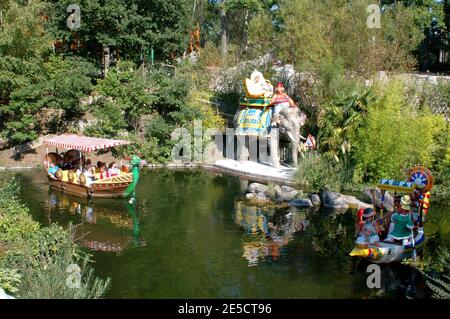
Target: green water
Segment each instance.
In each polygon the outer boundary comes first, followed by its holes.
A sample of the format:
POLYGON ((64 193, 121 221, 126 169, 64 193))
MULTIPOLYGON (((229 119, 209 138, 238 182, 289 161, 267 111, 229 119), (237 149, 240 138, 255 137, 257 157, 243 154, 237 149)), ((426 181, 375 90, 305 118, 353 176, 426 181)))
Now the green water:
MULTIPOLYGON (((360 262, 356 263, 347 255, 353 245, 353 211, 338 214, 333 212, 254 207, 242 202, 240 192, 241 182, 238 178, 195 172, 144 171, 137 189, 137 203, 135 209, 124 200, 96 200, 90 202, 49 189, 45 175, 40 171, 33 171, 0 173, 0 177, 6 179, 15 175, 22 187, 22 199, 30 208, 34 218, 43 224, 56 223, 66 226, 71 222, 76 225, 80 243, 93 254, 96 275, 112 278, 112 285, 107 297, 116 298, 339 298, 404 297, 407 285, 424 286, 410 269, 401 265, 382 266, 382 290, 369 290, 366 285, 366 265, 360 262)), ((448 216, 450 208, 432 204, 426 231, 429 239, 424 253, 431 252, 438 245, 449 245, 450 222, 448 216)))

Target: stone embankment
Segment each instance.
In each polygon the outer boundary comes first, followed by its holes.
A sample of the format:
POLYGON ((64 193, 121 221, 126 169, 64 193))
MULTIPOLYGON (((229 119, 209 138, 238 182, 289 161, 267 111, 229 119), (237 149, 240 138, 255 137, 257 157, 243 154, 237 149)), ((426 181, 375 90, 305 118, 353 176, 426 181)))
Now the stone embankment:
MULTIPOLYGON (((283 186, 271 184, 267 185, 253 182, 249 184, 245 192, 245 198, 249 201, 262 204, 272 202, 278 204, 286 204, 298 208, 304 208, 323 207, 328 209, 341 210, 345 210, 351 208, 366 208, 372 206, 371 201, 376 205, 381 205, 381 194, 378 189, 374 191, 374 199, 371 198, 371 193, 368 189, 363 195, 365 201, 360 200, 354 196, 341 194, 328 190, 323 191, 321 194, 312 193, 306 194, 302 191, 289 186, 283 186)), ((387 194, 384 204, 387 209, 391 208, 393 204, 393 197, 387 194)))

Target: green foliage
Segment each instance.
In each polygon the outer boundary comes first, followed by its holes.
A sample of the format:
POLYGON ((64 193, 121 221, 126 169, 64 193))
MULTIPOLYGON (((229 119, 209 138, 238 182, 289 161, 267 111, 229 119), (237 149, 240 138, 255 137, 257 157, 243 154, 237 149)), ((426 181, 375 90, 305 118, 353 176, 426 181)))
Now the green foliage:
POLYGON ((39 227, 38 223, 34 221, 28 213, 28 209, 20 203, 17 197, 17 193, 19 189, 18 184, 14 179, 0 188, 0 245, 15 245, 23 238, 29 238, 34 233, 38 231, 39 227))
POLYGON ((104 47, 110 47, 111 52, 115 52, 123 58, 137 62, 142 61, 142 55, 146 55, 148 60, 149 50, 153 46, 157 60, 164 61, 174 53, 182 53, 187 46, 188 36, 187 32, 191 25, 188 16, 191 6, 190 1, 168 0, 137 0, 133 1, 121 0, 83 0, 78 2, 81 10, 81 24, 79 29, 73 32, 66 27, 67 16, 66 7, 74 2, 70 0, 48 0, 52 3, 50 14, 51 18, 49 27, 56 38, 63 40, 68 44, 80 42, 81 46, 78 53, 87 58, 95 59, 99 58, 98 52, 104 47))
POLYGON ((320 192, 324 189, 328 189, 339 192, 345 183, 344 176, 345 171, 342 165, 325 156, 319 156, 312 154, 308 154, 306 158, 300 160, 296 177, 297 184, 303 189, 307 191, 316 193, 320 192))
POLYGON ((33 58, 38 59, 44 55, 49 53, 52 45, 52 40, 50 36, 45 30, 45 21, 42 17, 47 7, 47 3, 43 1, 31 1, 25 5, 20 4, 14 0, 6 0, 4 4, 0 4, 0 8, 3 12, 3 19, 0 30, 0 56, 12 56, 21 59, 28 60, 33 58))
POLYGON ((6 269, 0 268, 0 288, 3 288, 5 292, 13 294, 17 293, 19 290, 18 288, 20 284, 22 276, 20 275, 16 269, 6 269))
POLYGON ((67 120, 73 121, 82 116, 83 108, 79 99, 91 91, 91 77, 94 72, 92 65, 79 58, 74 58, 51 55, 47 61, 35 60, 31 62, 18 60, 12 57, 5 57, 5 63, 1 63, 2 57, 0 57, 0 68, 4 67, 9 75, 21 82, 0 79, 0 89, 5 88, 1 95, 10 101, 7 105, 0 105, 0 114, 5 120, 5 128, 3 135, 17 145, 34 139, 43 131, 57 132, 63 130, 67 120), (7 61, 15 61, 14 67, 8 66, 7 61), (50 117, 44 110, 50 110, 50 117))
POLYGON ((250 22, 248 29, 248 40, 249 52, 250 56, 254 57, 261 56, 266 53, 272 50, 276 42, 276 36, 275 31, 272 25, 272 18, 266 11, 259 12, 250 22))
POLYGON ((354 2, 342 1, 286 0, 281 5, 282 32, 279 37, 278 48, 281 57, 303 70, 314 70, 324 60, 341 58, 346 68, 361 74, 371 74, 379 70, 408 70, 414 66, 414 59, 411 53, 419 44, 423 37, 413 18, 413 9, 404 7, 400 2, 386 8, 382 13, 382 29, 371 29, 367 27, 367 5, 373 2, 367 0, 354 2))
POLYGON ((14 180, 0 187, 0 286, 21 298, 99 298, 104 294, 109 284, 109 279, 105 281, 94 277, 92 269, 89 264, 90 257, 84 254, 78 246, 74 243, 72 230, 67 231, 56 225, 41 228, 37 222, 28 214, 28 209, 21 204, 17 196, 20 189, 14 180), (81 284, 80 289, 70 288, 66 283, 68 275, 65 269, 72 264, 81 264, 81 284))
POLYGON ((349 143, 353 138, 357 131, 361 129, 364 119, 367 114, 369 105, 374 101, 374 97, 370 88, 361 86, 356 84, 340 90, 336 92, 324 106, 318 120, 319 131, 318 138, 321 152, 331 152, 333 156, 340 153, 343 145, 349 143))
POLYGON ((90 256, 78 257, 73 254, 78 248, 74 246, 73 240, 69 233, 65 232, 60 232, 62 236, 58 240, 52 239, 52 243, 42 246, 36 259, 39 263, 39 267, 32 266, 33 262, 22 268, 23 277, 21 283, 20 298, 29 299, 96 299, 102 297, 107 290, 110 284, 110 279, 104 280, 95 277, 92 267, 89 265, 90 261, 90 256), (67 270, 74 266, 80 268, 80 282, 79 287, 68 286, 68 282, 72 274, 67 270), (58 251, 55 250, 55 243, 58 247, 58 251))
POLYGON ((151 112, 151 108, 156 99, 154 95, 148 93, 145 81, 136 71, 134 63, 127 61, 120 61, 115 68, 111 68, 104 79, 100 80, 94 90, 101 97, 91 107, 92 112, 99 119, 99 123, 91 127, 88 132, 92 135, 115 137, 119 130, 133 130, 136 135, 141 127, 141 117, 151 112))
POLYGON ((158 138, 151 136, 145 136, 141 138, 136 138, 135 136, 131 136, 127 139, 132 142, 132 144, 118 148, 117 151, 120 155, 128 157, 134 155, 138 154, 140 158, 145 159, 152 164, 162 164, 166 163, 169 159, 171 148, 169 143, 161 147, 158 144, 158 138))
POLYGON ((434 139, 445 126, 441 118, 429 114, 426 110, 416 114, 404 99, 403 94, 403 86, 399 83, 395 83, 388 86, 380 99, 368 108, 368 114, 364 123, 364 128, 356 133, 354 143, 354 157, 357 162, 356 170, 360 179, 366 181, 374 181, 380 178, 403 178, 403 170, 418 163, 428 166, 432 165, 432 154, 434 147, 434 139))

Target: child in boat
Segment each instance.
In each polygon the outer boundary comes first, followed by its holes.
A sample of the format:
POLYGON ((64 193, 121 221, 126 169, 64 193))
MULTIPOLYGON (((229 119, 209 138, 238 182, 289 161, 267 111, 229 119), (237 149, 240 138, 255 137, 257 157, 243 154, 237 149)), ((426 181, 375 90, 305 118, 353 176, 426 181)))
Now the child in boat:
POLYGON ((93 166, 92 165, 92 161, 89 159, 87 159, 85 163, 85 165, 83 169, 83 172, 81 172, 81 169, 79 168, 76 173, 79 180, 79 178, 80 174, 83 173, 86 178, 86 185, 88 186, 92 184, 95 179, 95 170, 93 166))
POLYGON ((397 210, 391 217, 391 223, 389 233, 386 239, 387 242, 402 241, 403 245, 407 245, 411 237, 414 226, 411 214, 411 201, 410 196, 407 195, 402 197, 400 202, 400 206, 397 210))
POLYGON ((374 221, 375 211, 371 208, 367 208, 362 211, 362 209, 358 212, 362 216, 358 224, 358 231, 356 243, 359 244, 374 244, 380 241, 374 221))
POLYGON ((59 167, 54 164, 56 163, 50 162, 48 170, 48 175, 54 179, 56 179, 56 174, 59 169, 60 169, 59 167))
POLYGON ((110 175, 107 168, 106 163, 102 162, 101 161, 99 165, 100 171, 100 179, 109 178, 110 176, 110 175))
POLYGON ((119 175, 120 172, 115 163, 116 162, 111 162, 108 167, 108 172, 110 176, 115 176, 119 175))

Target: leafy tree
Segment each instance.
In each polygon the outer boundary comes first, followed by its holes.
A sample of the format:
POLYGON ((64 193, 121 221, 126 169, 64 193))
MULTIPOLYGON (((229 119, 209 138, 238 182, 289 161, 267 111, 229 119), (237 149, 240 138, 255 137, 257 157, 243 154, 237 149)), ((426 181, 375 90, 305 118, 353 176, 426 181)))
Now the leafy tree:
POLYGON ((127 1, 123 0, 82 0, 78 1, 81 11, 81 24, 78 30, 68 30, 66 23, 68 15, 66 7, 74 2, 70 0, 47 0, 52 3, 51 16, 52 29, 55 36, 67 43, 77 43, 77 51, 84 56, 98 60, 103 49, 109 47, 111 53, 115 52, 116 56, 135 61, 142 61, 144 55, 148 54, 151 47, 153 47, 157 58, 163 61, 171 57, 172 53, 182 53, 187 46, 187 31, 190 26, 188 16, 188 5, 191 1, 163 0, 152 0, 148 1, 140 0, 127 1))
POLYGON ((425 111, 415 113, 403 96, 403 88, 401 84, 395 83, 387 87, 381 98, 369 106, 368 113, 362 129, 357 131, 353 142, 354 148, 354 156, 356 163, 356 174, 365 181, 375 181, 381 178, 402 178, 404 168, 419 163, 428 166, 432 165, 432 154, 435 143, 435 138, 446 128, 442 118, 430 114, 425 111))
MULTIPOLYGON (((153 104, 156 100, 156 97, 146 91, 146 83, 137 72, 134 63, 127 61, 120 61, 117 66, 111 69, 103 80, 100 80, 95 88, 95 92, 103 97, 93 107, 95 113, 100 120, 105 120, 111 124, 105 126, 110 128, 105 131, 96 133, 102 133, 110 136, 117 134, 117 129, 132 130, 136 134, 140 131, 141 117, 145 114, 151 113, 153 104)), ((105 129, 104 125, 98 127, 95 129, 105 129)))
POLYGON ((28 4, 22 5, 13 0, 8 0, 0 5, 0 9, 3 13, 3 20, 0 29, 0 57, 9 56, 21 59, 27 60, 35 58, 39 59, 44 55, 49 53, 52 46, 52 39, 49 34, 45 31, 46 25, 44 13, 48 6, 42 1, 30 1, 28 4))
POLYGON ((340 58, 344 63, 345 68, 362 74, 369 75, 379 70, 408 70, 414 66, 412 52, 420 42, 422 37, 419 29, 414 22, 412 9, 406 8, 398 2, 382 12, 382 29, 369 29, 366 23, 368 15, 366 11, 370 1, 366 0, 357 2, 339 1, 330 2, 306 0, 285 0, 280 5, 280 15, 282 22, 282 32, 279 36, 279 54, 286 61, 294 64, 301 69, 312 70, 317 69, 321 61, 340 58))
POLYGON ((73 121, 80 117, 84 110, 79 99, 89 93, 91 89, 91 78, 93 70, 90 64, 78 58, 64 58, 60 56, 51 56, 48 61, 39 66, 33 63, 18 63, 22 66, 32 66, 27 70, 19 70, 19 74, 27 72, 24 80, 21 85, 12 90, 9 96, 10 102, 0 107, 0 111, 5 120, 5 128, 4 135, 14 143, 22 143, 35 139, 42 130, 50 130, 54 132, 64 130, 67 121, 73 121), (43 119, 39 122, 39 114, 44 109, 53 110, 51 119, 43 119))

